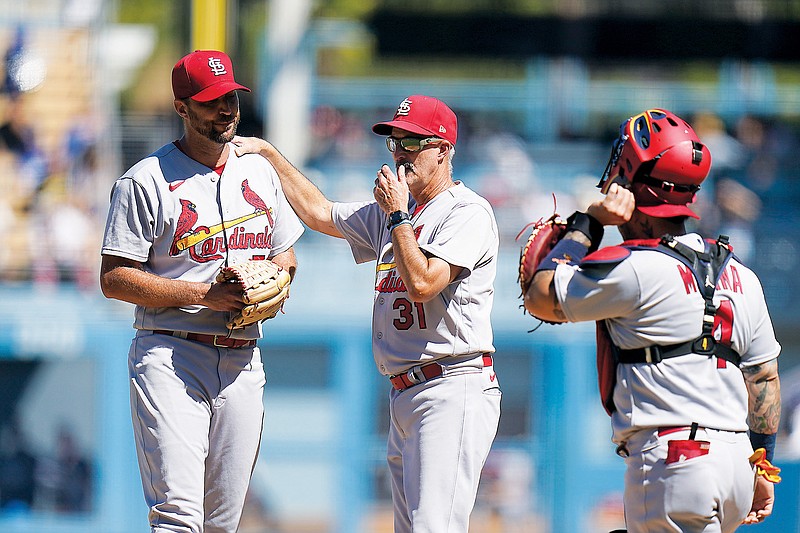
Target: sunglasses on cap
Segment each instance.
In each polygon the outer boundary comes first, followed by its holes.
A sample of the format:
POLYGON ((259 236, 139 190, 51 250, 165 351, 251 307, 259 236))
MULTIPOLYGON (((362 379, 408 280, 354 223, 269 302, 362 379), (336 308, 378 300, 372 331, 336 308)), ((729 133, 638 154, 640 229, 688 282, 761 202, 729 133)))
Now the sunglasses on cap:
POLYGON ((390 136, 386 138, 386 144, 389 151, 393 153, 400 149, 407 152, 417 152, 421 150, 426 146, 430 144, 442 141, 443 139, 436 137, 430 137, 426 138, 414 137, 395 138, 390 136))

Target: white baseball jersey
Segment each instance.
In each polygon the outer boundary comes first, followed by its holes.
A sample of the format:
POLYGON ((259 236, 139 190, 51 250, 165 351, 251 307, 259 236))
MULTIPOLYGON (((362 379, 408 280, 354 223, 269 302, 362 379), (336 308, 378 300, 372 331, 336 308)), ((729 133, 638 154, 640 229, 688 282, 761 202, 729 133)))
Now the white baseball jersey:
MULTIPOLYGON (((265 159, 254 153, 237 158, 232 148, 221 174, 185 155, 174 143, 169 143, 139 162, 115 182, 112 193, 112 207, 106 225, 102 253, 127 258, 143 263, 145 270, 162 277, 197 282, 212 282, 222 266, 247 260, 269 258, 289 249, 305 230, 286 200, 275 170, 265 159)), ((153 308, 136 306, 134 325, 136 329, 185 331, 225 336, 230 313, 214 311, 203 306, 189 306, 178 308, 153 308)), ((249 339, 261 337, 261 324, 233 331, 232 337, 249 339)))
MULTIPOLYGON (((704 300, 697 288, 691 271, 680 261, 656 250, 633 250, 630 255, 611 269, 582 269, 568 265, 559 265, 554 275, 555 289, 566 318, 571 321, 605 320, 613 343, 623 349, 636 349, 656 344, 667 345, 693 340, 701 334, 704 300)), ((663 360, 656 364, 620 364, 617 368, 617 383, 614 393, 615 412, 612 417, 615 443, 623 442, 638 429, 688 425, 694 421, 704 427, 730 431, 747 431, 748 397, 741 370, 732 364, 702 355, 691 354, 663 360)), ((760 282, 754 273, 734 257, 729 261, 716 287, 714 302, 718 309, 714 337, 740 354, 742 367, 757 365, 776 358, 780 353, 760 282)), ((703 240, 698 234, 688 234, 677 239, 698 251, 703 251, 703 240)))
POLYGON ((490 320, 499 238, 494 214, 488 202, 461 183, 457 183, 422 206, 410 203, 409 210, 418 244, 422 250, 449 263, 463 268, 461 275, 435 298, 425 304, 410 300, 396 267, 390 232, 386 226, 386 215, 376 202, 334 203, 332 213, 333 222, 349 243, 357 264, 377 259, 373 312, 372 346, 376 364, 382 374, 391 375, 406 371, 415 365, 444 357, 494 353, 493 338, 490 320))

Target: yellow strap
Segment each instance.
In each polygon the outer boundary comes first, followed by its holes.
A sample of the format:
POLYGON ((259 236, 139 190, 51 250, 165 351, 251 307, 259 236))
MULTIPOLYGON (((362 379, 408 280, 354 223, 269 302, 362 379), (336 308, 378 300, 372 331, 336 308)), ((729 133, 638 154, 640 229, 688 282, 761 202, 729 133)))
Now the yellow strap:
POLYGON ((751 455, 749 459, 752 465, 756 467, 756 471, 757 475, 761 476, 773 483, 779 483, 782 478, 778 475, 781 471, 781 469, 771 464, 766 458, 766 450, 763 448, 759 448, 751 455))

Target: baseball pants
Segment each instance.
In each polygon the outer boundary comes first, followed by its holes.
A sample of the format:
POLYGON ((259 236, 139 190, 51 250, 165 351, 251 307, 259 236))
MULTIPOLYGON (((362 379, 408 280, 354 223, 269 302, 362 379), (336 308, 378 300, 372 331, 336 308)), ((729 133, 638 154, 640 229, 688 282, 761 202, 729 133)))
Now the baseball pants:
POLYGON ((433 379, 402 391, 391 389, 389 398, 390 424, 387 458, 391 475, 395 533, 467 533, 470 514, 475 502, 481 472, 496 434, 499 420, 501 393, 493 367, 461 369, 455 374, 433 379))
POLYGON ((234 533, 239 525, 246 493, 259 449, 263 420, 263 393, 265 375, 258 348, 231 349, 219 348, 183 339, 143 332, 133 340, 129 354, 130 390, 134 433, 145 498, 149 511, 151 533, 234 533))
POLYGON ((731 432, 699 428, 694 440, 708 442, 707 453, 689 440, 689 428, 664 435, 654 430, 639 431, 626 445, 630 454, 626 461, 624 504, 627 529, 629 533, 730 533, 737 529, 751 508, 755 484, 755 472, 749 461, 752 449, 746 432, 731 432), (675 441, 670 454, 670 441, 675 441))

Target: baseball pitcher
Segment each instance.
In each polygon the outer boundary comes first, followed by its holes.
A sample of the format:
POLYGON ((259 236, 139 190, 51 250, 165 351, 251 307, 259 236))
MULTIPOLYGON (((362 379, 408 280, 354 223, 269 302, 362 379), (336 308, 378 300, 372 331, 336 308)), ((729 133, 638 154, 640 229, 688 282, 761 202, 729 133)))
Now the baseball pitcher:
POLYGON ((280 309, 296 266, 293 245, 304 229, 286 200, 274 169, 261 156, 235 156, 231 143, 240 119, 238 92, 250 90, 234 81, 231 59, 223 52, 203 50, 188 54, 176 64, 171 75, 175 110, 183 120, 185 136, 164 146, 132 167, 114 183, 102 251, 101 288, 106 296, 135 304, 135 335, 128 356, 133 426, 144 494, 148 506, 151 533, 236 533, 261 439, 265 375, 257 340, 262 334, 262 321, 274 316, 280 309))

